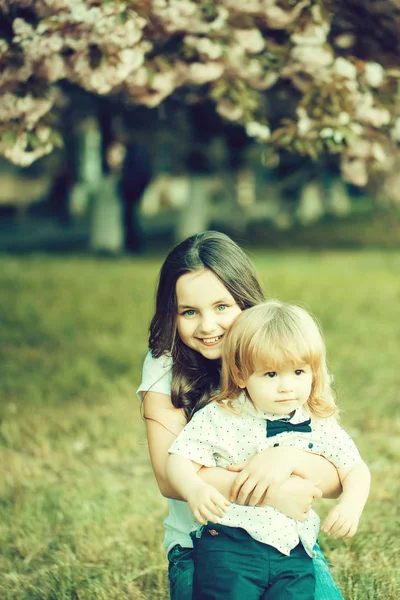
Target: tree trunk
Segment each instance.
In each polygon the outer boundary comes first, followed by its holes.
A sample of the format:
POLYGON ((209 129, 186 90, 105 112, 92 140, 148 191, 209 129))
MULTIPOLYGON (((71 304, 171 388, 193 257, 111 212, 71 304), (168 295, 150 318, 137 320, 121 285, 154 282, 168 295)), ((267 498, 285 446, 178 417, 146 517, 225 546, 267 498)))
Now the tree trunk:
POLYGON ((177 243, 192 235, 208 229, 210 217, 209 197, 210 175, 203 175, 191 174, 189 181, 189 196, 188 201, 181 210, 177 219, 175 231, 175 240, 177 243))

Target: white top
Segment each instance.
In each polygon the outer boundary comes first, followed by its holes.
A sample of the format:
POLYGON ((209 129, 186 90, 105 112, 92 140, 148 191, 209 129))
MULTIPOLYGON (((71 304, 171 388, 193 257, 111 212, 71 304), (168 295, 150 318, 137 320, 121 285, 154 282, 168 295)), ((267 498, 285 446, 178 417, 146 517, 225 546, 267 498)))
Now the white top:
MULTIPOLYGON (((186 502, 172 499, 168 499, 169 513, 163 523, 166 530, 163 545, 167 553, 177 544, 187 548, 193 546, 192 541, 189 534, 192 529, 194 524, 197 523, 189 506, 186 502)), ((172 368, 172 357, 164 356, 154 359, 149 351, 146 357, 143 365, 142 380, 137 392, 138 398, 142 401, 146 391, 152 391, 165 394, 171 396, 172 368)))
MULTIPOLYGON (((285 418, 284 416, 256 410, 243 393, 234 405, 240 412, 240 415, 223 406, 212 403, 196 413, 171 446, 170 452, 179 454, 205 466, 225 466, 246 460, 263 450, 278 445, 292 446, 307 451, 322 455, 334 464, 337 468, 344 469, 351 467, 362 459, 353 441, 334 418, 311 418, 311 433, 285 432, 266 438, 267 419, 274 420, 285 418)), ((313 510, 305 522, 297 521, 288 517, 273 507, 248 507, 232 503, 223 517, 219 522, 227 526, 243 528, 256 540, 273 546, 286 555, 301 541, 308 554, 312 556, 319 529, 319 518, 313 510)), ((292 418, 286 417, 291 423, 300 423, 311 417, 304 406, 296 410, 292 418)))

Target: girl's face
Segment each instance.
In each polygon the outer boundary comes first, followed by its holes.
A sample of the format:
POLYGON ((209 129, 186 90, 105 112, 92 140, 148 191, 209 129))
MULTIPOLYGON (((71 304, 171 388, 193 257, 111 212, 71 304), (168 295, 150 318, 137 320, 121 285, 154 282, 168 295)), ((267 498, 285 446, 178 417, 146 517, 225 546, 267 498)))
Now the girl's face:
POLYGON ((256 407, 263 411, 271 413, 288 415, 292 413, 298 408, 306 403, 310 396, 313 379, 312 369, 309 364, 300 363, 298 364, 288 364, 280 366, 279 371, 270 371, 266 369, 255 372, 249 378, 241 387, 246 389, 248 396, 256 407))
POLYGON ((203 355, 207 359, 213 360, 221 358, 223 338, 225 333, 241 310, 232 296, 213 272, 207 269, 197 271, 184 274, 176 282, 177 312, 176 324, 179 335, 184 344, 203 355))

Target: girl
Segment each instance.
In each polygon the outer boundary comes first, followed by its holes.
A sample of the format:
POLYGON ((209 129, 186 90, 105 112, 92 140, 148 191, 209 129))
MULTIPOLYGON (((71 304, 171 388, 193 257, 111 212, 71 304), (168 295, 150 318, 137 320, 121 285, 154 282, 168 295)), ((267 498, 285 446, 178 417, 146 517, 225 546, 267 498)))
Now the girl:
MULTIPOLYGON (((209 231, 188 238, 173 249, 167 257, 161 269, 156 299, 156 310, 150 326, 149 351, 144 363, 142 380, 137 393, 143 401, 150 458, 161 493, 169 499, 169 513, 164 522, 165 530, 164 546, 168 555, 171 600, 192 600, 193 555, 192 542, 189 535, 194 518, 188 505, 166 479, 166 465, 170 446, 195 411, 204 406, 220 387, 220 359, 225 334, 238 314, 264 300, 261 288, 250 261, 238 245, 222 233, 209 231)), ((304 519, 314 497, 321 496, 321 491, 313 484, 316 480, 325 497, 337 497, 341 490, 337 471, 329 461, 316 455, 286 447, 278 447, 265 450, 232 471, 217 467, 203 469, 198 473, 206 482, 216 487, 223 495, 240 504, 270 504, 294 519, 304 519), (293 473, 300 477, 289 477, 293 473)), ((314 561, 316 576, 316 600, 340 600, 342 597, 330 574, 327 564, 317 545, 314 561)))
POLYGON ((315 591, 314 567, 311 560, 319 528, 319 519, 313 510, 302 524, 270 506, 249 508, 235 504, 229 505, 224 496, 196 475, 201 466, 223 466, 245 460, 266 448, 283 445, 295 447, 324 456, 337 467, 343 488, 343 493, 338 504, 329 514, 323 526, 324 530, 335 537, 353 537, 369 493, 370 474, 354 443, 338 424, 334 416, 336 410, 325 360, 325 346, 318 327, 310 315, 303 309, 276 301, 269 301, 241 313, 225 337, 222 360, 222 390, 213 401, 196 413, 172 445, 167 466, 167 476, 174 487, 189 504, 197 520, 207 526, 197 530, 195 538, 195 562, 194 597, 198 600, 222 599, 273 600, 284 599, 313 600, 315 591))

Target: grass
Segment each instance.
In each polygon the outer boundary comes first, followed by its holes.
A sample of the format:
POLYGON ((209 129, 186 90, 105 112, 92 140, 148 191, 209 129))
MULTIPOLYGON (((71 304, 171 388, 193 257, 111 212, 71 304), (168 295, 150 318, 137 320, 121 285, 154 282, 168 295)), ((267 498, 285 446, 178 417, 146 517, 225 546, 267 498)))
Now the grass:
MULTIPOLYGON (((166 563, 161 544, 166 503, 157 490, 148 459, 143 423, 135 393, 146 348, 147 325, 152 312, 155 281, 162 257, 111 260, 82 257, 36 255, 18 257, 0 256, 0 367, 0 599, 5 600, 51 600, 168 599, 166 563)), ((342 422, 355 439, 373 474, 372 493, 356 537, 348 541, 335 541, 322 534, 321 543, 346 600, 397 600, 400 596, 400 526, 398 497, 400 493, 400 417, 398 394, 400 387, 399 350, 400 252, 371 252, 275 253, 257 250, 252 255, 269 296, 300 303, 317 315, 325 330, 330 360, 342 411, 342 422)), ((322 500, 316 509, 323 515, 327 512, 331 502, 322 500)))

